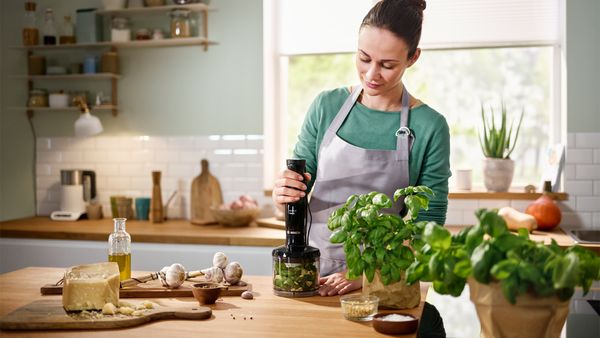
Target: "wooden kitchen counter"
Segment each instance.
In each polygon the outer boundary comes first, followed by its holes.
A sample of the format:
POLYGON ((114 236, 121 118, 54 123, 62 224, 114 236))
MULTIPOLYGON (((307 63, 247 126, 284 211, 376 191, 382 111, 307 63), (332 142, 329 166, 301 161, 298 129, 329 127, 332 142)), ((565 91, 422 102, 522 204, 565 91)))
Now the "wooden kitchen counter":
MULTIPOLYGON (((224 297, 215 304, 210 306, 213 311, 212 317, 206 320, 197 321, 181 320, 169 320, 154 322, 126 329, 88 331, 76 330, 48 331, 1 331, 0 336, 5 337, 133 337, 203 337, 268 338, 343 337, 347 338, 360 337, 390 337, 374 332, 370 322, 353 322, 344 319, 339 304, 339 296, 327 297, 288 298, 278 297, 273 294, 271 276, 247 276, 243 279, 252 284, 255 296, 254 300, 245 300, 238 296, 224 297), (232 313, 237 319, 231 318, 232 313)), ((63 273, 63 269, 55 268, 27 268, 0 275, 0 317, 20 307, 40 299, 53 299, 60 300, 62 296, 40 296, 39 289, 41 285, 54 282, 63 273)), ((419 317, 422 311, 423 301, 420 306, 414 309, 404 311, 419 317)), ((426 298, 427 285, 421 284, 422 301, 426 298)), ((196 303, 195 298, 178 298, 181 301, 196 303)), ((399 337, 414 337, 414 334, 399 337)))
MULTIPOLYGON (((225 227, 218 225, 194 225, 186 220, 172 220, 157 224, 146 221, 127 220, 126 230, 132 237, 132 241, 137 242, 189 244, 256 246, 276 247, 285 244, 285 232, 277 229, 259 227, 254 224, 247 227, 225 227)), ((113 230, 113 223, 111 219, 93 220, 82 220, 74 222, 58 221, 53 221, 46 217, 34 217, 9 221, 0 222, 0 238, 26 238, 49 239, 106 241, 107 237, 113 230)))

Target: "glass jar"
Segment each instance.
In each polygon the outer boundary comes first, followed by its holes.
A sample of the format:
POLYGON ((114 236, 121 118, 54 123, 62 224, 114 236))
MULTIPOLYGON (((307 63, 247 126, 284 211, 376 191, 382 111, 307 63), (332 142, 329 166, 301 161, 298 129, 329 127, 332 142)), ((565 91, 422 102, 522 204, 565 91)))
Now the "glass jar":
POLYGON ((110 235, 108 239, 108 261, 117 263, 119 267, 121 281, 131 278, 131 236, 126 231, 126 218, 113 218, 114 226, 114 231, 110 235))
POLYGON ((48 94, 46 90, 42 89, 32 89, 29 93, 28 103, 27 106, 30 107, 48 107, 48 94))
POLYGON ((126 42, 131 40, 131 30, 127 18, 121 17, 116 17, 112 19, 111 34, 111 41, 116 42, 126 42))
POLYGON ((75 39, 74 26, 73 24, 70 16, 66 16, 65 15, 63 24, 59 38, 59 44, 63 45, 64 44, 73 44, 75 43, 75 39))
POLYGON ((36 8, 36 2, 25 2, 25 7, 24 24, 22 34, 23 45, 28 46, 38 45, 39 41, 39 32, 37 27, 36 8))
POLYGON ((58 41, 57 36, 58 36, 56 27, 54 19, 54 13, 51 8, 47 8, 45 12, 44 23, 42 28, 43 44, 46 45, 56 45, 58 41))
POLYGON ((171 38, 186 38, 191 36, 191 29, 190 10, 184 9, 175 9, 170 12, 171 20, 170 28, 171 38))

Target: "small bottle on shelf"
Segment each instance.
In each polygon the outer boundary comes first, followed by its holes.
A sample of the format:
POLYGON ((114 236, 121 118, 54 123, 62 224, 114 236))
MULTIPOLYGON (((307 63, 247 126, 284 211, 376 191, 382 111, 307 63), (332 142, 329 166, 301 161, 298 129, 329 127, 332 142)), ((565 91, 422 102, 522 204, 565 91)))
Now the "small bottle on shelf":
POLYGON ((37 27, 36 8, 36 2, 25 2, 25 7, 24 24, 22 34, 23 45, 28 46, 33 46, 39 44, 39 32, 37 27))
POLYGON ((117 263, 119 267, 121 281, 131 278, 131 236, 126 231, 126 218, 113 218, 114 226, 114 231, 110 235, 108 241, 108 261, 117 263))
POLYGON ((75 41, 74 26, 73 24, 70 16, 65 16, 61 32, 59 39, 59 43, 62 45, 65 44, 73 44, 77 41, 75 41))
POLYGON ((57 45, 57 31, 54 19, 54 13, 51 8, 47 8, 45 12, 44 23, 42 28, 43 44, 46 45, 57 45))

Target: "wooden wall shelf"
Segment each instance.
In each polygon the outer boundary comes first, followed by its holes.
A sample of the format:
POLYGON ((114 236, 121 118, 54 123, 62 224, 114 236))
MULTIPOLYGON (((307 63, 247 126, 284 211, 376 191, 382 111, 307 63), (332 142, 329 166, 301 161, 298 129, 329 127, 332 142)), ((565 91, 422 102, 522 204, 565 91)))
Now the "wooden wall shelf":
POLYGON ((121 75, 120 74, 106 73, 96 73, 92 74, 70 74, 48 75, 14 75, 9 77, 17 79, 40 80, 92 80, 115 79, 120 79, 121 75))

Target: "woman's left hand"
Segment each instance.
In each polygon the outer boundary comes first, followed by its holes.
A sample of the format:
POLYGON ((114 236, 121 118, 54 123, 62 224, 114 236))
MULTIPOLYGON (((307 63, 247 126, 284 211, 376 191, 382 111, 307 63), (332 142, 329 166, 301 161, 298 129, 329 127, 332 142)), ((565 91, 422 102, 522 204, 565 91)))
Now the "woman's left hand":
POLYGON ((345 294, 358 289, 362 287, 362 279, 352 280, 347 280, 346 275, 347 271, 342 271, 344 272, 339 272, 320 278, 319 282, 320 282, 319 294, 322 296, 329 296, 340 295, 345 294))

